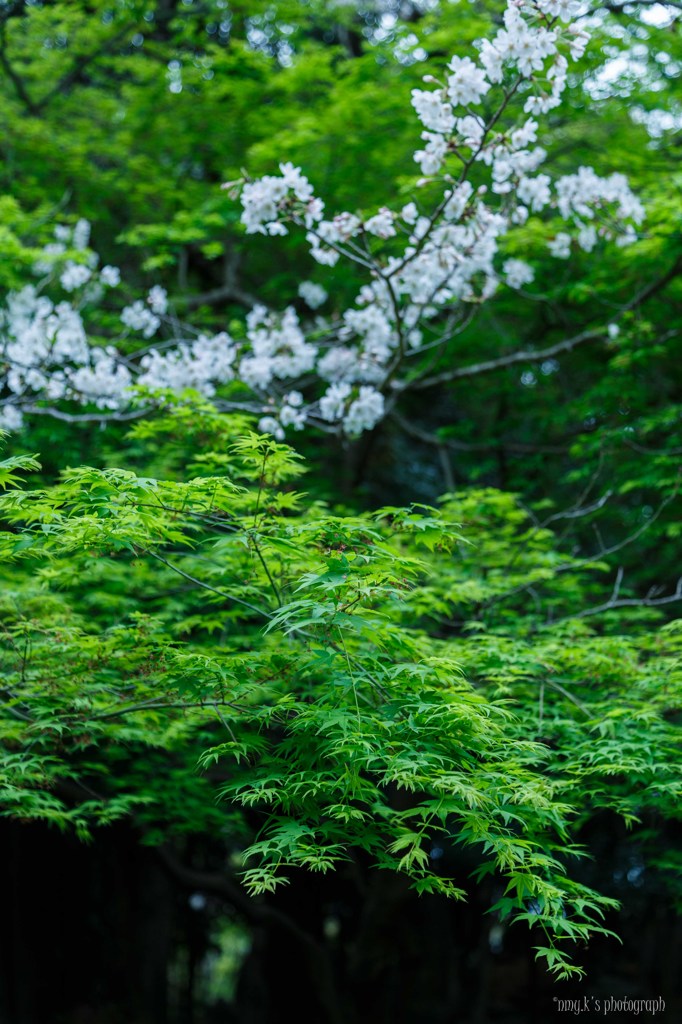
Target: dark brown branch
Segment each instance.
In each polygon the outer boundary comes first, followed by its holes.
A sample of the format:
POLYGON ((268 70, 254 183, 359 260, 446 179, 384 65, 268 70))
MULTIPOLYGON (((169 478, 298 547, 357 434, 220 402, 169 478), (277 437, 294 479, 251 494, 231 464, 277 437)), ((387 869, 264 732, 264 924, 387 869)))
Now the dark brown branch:
POLYGON ((181 305, 188 309, 196 308, 202 305, 217 305, 224 302, 234 301, 250 309, 259 304, 264 304, 248 291, 242 288, 238 281, 239 253, 233 250, 226 253, 224 259, 224 280, 223 284, 214 289, 196 295, 178 296, 172 299, 173 305, 181 305))
POLYGON ((136 28, 136 22, 128 23, 94 50, 77 58, 70 69, 35 103, 35 113, 41 112, 56 96, 67 92, 74 85, 78 83, 85 70, 89 65, 112 49, 115 45, 136 28))
POLYGON ((38 114, 40 107, 32 100, 20 75, 16 72, 9 59, 6 52, 6 23, 4 20, 0 25, 0 64, 13 86, 17 95, 26 108, 28 112, 34 116, 38 114))
MULTIPOLYGON (((472 452, 494 451, 500 448, 500 442, 496 441, 486 442, 464 442, 449 438, 440 439, 436 435, 421 429, 393 409, 391 417, 407 434, 424 443, 439 449, 448 448, 455 451, 472 452)), ((565 454, 569 450, 567 446, 537 445, 520 442, 502 440, 501 444, 504 449, 511 452, 526 453, 565 454)))

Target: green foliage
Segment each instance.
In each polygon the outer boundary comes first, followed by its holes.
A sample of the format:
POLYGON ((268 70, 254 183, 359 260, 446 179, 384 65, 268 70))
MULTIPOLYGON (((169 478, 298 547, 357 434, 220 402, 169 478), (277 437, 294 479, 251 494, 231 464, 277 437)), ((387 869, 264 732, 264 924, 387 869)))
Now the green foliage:
MULTIPOLYGON (((403 396, 403 420, 386 421, 379 436, 342 453, 328 441, 303 439, 306 464, 287 448, 253 436, 248 418, 226 418, 194 395, 168 395, 167 409, 124 436, 122 427, 35 421, 0 466, 0 709, 2 813, 15 820, 45 822, 90 840, 113 820, 129 819, 149 845, 181 836, 218 838, 252 893, 270 893, 299 868, 327 873, 350 860, 407 876, 416 891, 460 899, 490 876, 497 884, 491 914, 527 924, 538 953, 559 978, 576 971, 567 951, 614 921, 612 899, 593 891, 588 860, 590 829, 620 818, 667 900, 681 906, 680 863, 667 831, 680 817, 680 626, 642 596, 670 581, 679 546, 680 358, 680 221, 679 127, 647 131, 647 118, 679 117, 682 49, 677 25, 658 29, 622 12, 603 18, 548 137, 549 169, 568 174, 583 163, 627 173, 648 207, 645 237, 609 258, 575 253, 564 265, 549 259, 532 217, 509 246, 536 268, 535 301, 503 292, 427 361, 434 375, 521 350, 530 353, 620 317, 618 337, 577 346, 545 366, 534 361, 403 396), (435 857, 435 846, 468 849, 474 876, 435 857), (342 477, 364 487, 337 508, 342 477), (627 570, 619 604, 608 599, 620 566, 627 570), (369 493, 379 512, 358 513, 369 493)), ((418 124, 407 115, 410 90, 499 18, 501 4, 442 4, 437 12, 384 30, 370 4, 249 0, 195 4, 79 2, 0 5, 2 170, 0 286, 7 291, 35 281, 30 269, 58 221, 92 220, 94 246, 135 285, 165 284, 180 315, 192 307, 194 323, 241 336, 244 304, 225 282, 280 309, 295 300, 298 281, 315 273, 340 311, 361 283, 349 268, 314 269, 295 235, 283 240, 275 263, 271 239, 245 239, 236 206, 218 185, 243 173, 269 173, 285 158, 301 164, 333 211, 396 203, 415 172, 418 124)), ((89 331, 102 340, 115 331, 116 310, 107 306, 89 331)), ((240 945, 233 934, 225 942, 228 962, 240 945)))
MULTIPOLYGON (((385 508, 373 515, 341 514, 295 490, 302 469, 299 457, 286 446, 250 433, 227 442, 229 420, 215 418, 217 449, 194 452, 194 475, 158 478, 120 469, 72 468, 54 485, 35 490, 13 487, 15 470, 36 468, 32 459, 1 466, 10 487, 0 501, 6 582, 0 611, 2 670, 3 805, 8 816, 74 828, 83 836, 123 815, 131 816, 150 844, 184 832, 226 836, 250 893, 273 892, 295 867, 326 873, 351 858, 406 875, 417 891, 464 899, 468 887, 491 873, 503 886, 492 913, 526 923, 539 938, 538 953, 559 978, 580 972, 567 955, 570 943, 604 932, 603 915, 616 905, 582 881, 574 859, 582 854, 580 831, 596 814, 615 813, 655 846, 657 824, 679 817, 680 778, 674 709, 680 705, 679 628, 641 632, 618 611, 603 634, 571 615, 588 600, 599 566, 563 555, 552 532, 532 525, 513 497, 485 489, 447 498, 440 507, 385 508), (440 869, 431 852, 436 842, 473 848, 478 862, 473 882, 440 869), (527 595, 543 586, 541 607, 527 595)), ((177 442, 197 421, 182 407, 136 430, 159 447, 166 432, 177 442)))

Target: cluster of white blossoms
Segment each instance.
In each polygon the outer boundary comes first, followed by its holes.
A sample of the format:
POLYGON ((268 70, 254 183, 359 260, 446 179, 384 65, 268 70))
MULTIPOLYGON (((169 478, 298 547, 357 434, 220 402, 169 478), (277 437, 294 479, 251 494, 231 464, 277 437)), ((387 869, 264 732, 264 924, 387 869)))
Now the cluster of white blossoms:
POLYGON ((90 345, 80 311, 67 301, 55 302, 31 285, 10 296, 5 309, 0 311, 0 359, 5 365, 5 397, 0 400, 0 426, 17 429, 21 422, 20 407, 33 399, 43 397, 53 403, 68 399, 94 403, 99 409, 116 409, 120 407, 120 394, 132 384, 132 375, 119 358, 117 351, 112 347, 103 348, 90 345))
POLYGON ((136 385, 153 391, 164 390, 182 391, 187 388, 196 390, 208 397, 213 397, 217 385, 226 383, 234 379, 234 366, 237 350, 230 336, 223 332, 212 337, 202 336, 191 342, 182 342, 175 348, 165 351, 152 349, 140 358, 141 373, 136 378, 136 385))
POLYGON ((384 396, 374 388, 369 386, 361 386, 356 397, 350 384, 346 383, 334 383, 319 402, 319 413, 324 420, 331 422, 341 421, 346 432, 352 436, 371 429, 381 420, 384 414, 384 396))
MULTIPOLYGON (((34 270, 43 280, 10 297, 0 316, 0 362, 5 368, 5 392, 0 401, 0 426, 18 430, 22 410, 67 401, 109 412, 124 410, 140 387, 151 402, 154 393, 192 389, 258 415, 260 429, 280 438, 311 423, 354 436, 373 428, 386 415, 386 395, 407 384, 404 372, 408 359, 448 339, 444 326, 463 304, 490 300, 500 285, 520 290, 533 283, 534 269, 527 261, 506 254, 506 236, 530 217, 548 217, 547 244, 551 256, 566 260, 577 247, 589 252, 603 239, 625 244, 634 240, 645 211, 620 173, 601 178, 589 167, 555 180, 541 170, 547 154, 538 143, 541 117, 559 104, 570 62, 582 56, 588 35, 570 21, 577 7, 572 0, 509 0, 502 27, 490 38, 477 41, 474 53, 451 58, 440 80, 429 74, 412 94, 412 105, 423 130, 415 159, 435 199, 423 210, 415 197, 397 211, 384 205, 366 217, 347 211, 324 218, 325 206, 302 171, 290 163, 280 163, 279 174, 225 185, 240 197, 245 234, 284 235, 294 226, 304 231, 312 257, 323 269, 348 259, 368 272, 368 279, 350 307, 325 318, 316 312, 312 332, 293 304, 280 313, 258 305, 247 314, 244 335, 237 341, 223 331, 209 337, 178 322, 160 285, 119 308, 121 335, 105 347, 88 342, 87 315, 122 282, 117 267, 99 267, 99 259, 89 248, 89 224, 59 225, 34 270), (468 180, 473 168, 477 187, 468 180), (165 330, 169 340, 155 340, 165 330)), ((298 286, 299 309, 318 310, 329 300, 326 288, 309 279, 298 286)))
MULTIPOLYGON (((243 209, 242 221, 247 233, 262 233, 272 235, 284 235, 288 230, 282 221, 282 215, 288 213, 293 207, 302 208, 306 226, 310 227, 322 218, 323 203, 314 197, 312 187, 300 169, 289 163, 282 163, 280 167, 280 176, 267 175, 255 181, 244 185, 241 194, 243 209)), ((229 183, 222 187, 231 187, 229 183)))

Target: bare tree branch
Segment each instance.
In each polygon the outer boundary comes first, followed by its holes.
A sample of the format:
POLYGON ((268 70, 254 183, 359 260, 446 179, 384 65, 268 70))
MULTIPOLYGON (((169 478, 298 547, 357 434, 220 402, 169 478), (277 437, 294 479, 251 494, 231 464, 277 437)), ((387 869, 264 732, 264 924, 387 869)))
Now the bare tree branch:
POLYGON ((16 71, 9 59, 6 50, 6 19, 0 23, 0 64, 13 86, 17 95, 30 114, 35 116, 39 113, 40 105, 35 103, 28 92, 22 78, 16 71))
MULTIPOLYGON (((482 608, 487 608, 509 598, 528 591, 533 587, 541 587, 563 573, 579 570, 623 549, 633 543, 648 530, 677 496, 680 485, 679 479, 670 494, 666 496, 651 516, 636 530, 622 540, 608 547, 600 541, 600 550, 592 555, 559 564, 553 568, 549 577, 540 579, 534 579, 502 593, 493 596, 483 603, 482 608)), ((648 599, 636 599, 638 603, 648 599)), ((577 616, 567 616, 572 619, 577 616)))
POLYGON ((148 549, 144 552, 164 564, 173 571, 198 587, 214 593, 229 601, 239 604, 267 619, 273 618, 271 614, 265 610, 225 591, 214 587, 207 583, 196 578, 189 574, 157 552, 148 549))
POLYGON ((46 415, 69 423, 108 422, 125 422, 141 418, 151 411, 149 407, 120 412, 108 410, 97 413, 81 413, 71 414, 52 407, 26 405, 21 407, 24 412, 30 415, 46 415))
POLYGON ((324 946, 288 915, 264 902, 250 898, 226 872, 210 872, 200 871, 187 866, 180 861, 168 845, 155 847, 157 855, 173 878, 190 890, 203 890, 221 897, 234 907, 245 919, 253 924, 280 928, 301 945, 310 960, 310 976, 331 1024, 343 1024, 340 999, 336 993, 330 962, 324 946))
MULTIPOLYGON (((452 381, 481 375, 521 363, 540 362, 569 351, 585 343, 602 339, 608 334, 604 326, 586 330, 543 349, 518 351, 467 366, 456 368, 425 378, 393 383, 393 388, 400 391, 408 390, 420 390, 452 381)), ((680 255, 666 273, 643 288, 621 307, 619 312, 612 319, 612 323, 659 292, 682 271, 682 257, 680 255)))
POLYGON ((621 566, 618 571, 612 594, 608 601, 559 620, 557 621, 565 621, 569 619, 580 619, 590 616, 600 614, 614 609, 626 607, 640 607, 645 608, 656 607, 682 601, 682 577, 678 579, 675 591, 669 595, 658 598, 646 596, 642 598, 619 598, 620 587, 623 576, 623 570, 621 566))
POLYGON ((420 428, 393 409, 390 415, 393 420, 409 435, 424 443, 437 448, 448 448, 455 451, 472 452, 481 452, 500 449, 500 445, 510 452, 528 453, 565 454, 570 449, 566 446, 536 445, 504 439, 500 442, 464 442, 449 438, 440 439, 434 434, 420 428))
POLYGON ((223 284, 211 290, 194 295, 178 296, 172 299, 173 305, 181 305, 188 310, 204 305, 217 305, 224 302, 234 301, 250 309, 257 305, 264 305, 264 303, 251 293, 241 287, 238 280, 238 274, 240 255, 235 249, 225 253, 224 260, 224 279, 223 284))

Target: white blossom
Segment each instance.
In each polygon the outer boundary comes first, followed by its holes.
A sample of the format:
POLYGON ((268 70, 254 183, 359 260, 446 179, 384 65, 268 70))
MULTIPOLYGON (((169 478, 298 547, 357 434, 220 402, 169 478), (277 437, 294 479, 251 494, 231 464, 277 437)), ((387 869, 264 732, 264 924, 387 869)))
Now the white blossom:
POLYGON ((228 382, 234 378, 234 368, 237 351, 232 339, 224 331, 212 337, 202 335, 193 342, 181 342, 177 348, 162 352, 153 349, 141 358, 142 371, 137 379, 137 383, 153 390, 160 389, 182 390, 188 387, 197 390, 208 397, 213 395, 217 384, 228 382))
POLYGON ((521 177, 516 189, 516 193, 521 202, 525 203, 535 212, 539 212, 549 204, 551 197, 549 176, 545 174, 541 174, 534 178, 525 177, 521 177))
POLYGON ((423 132, 421 137, 427 144, 423 150, 419 150, 415 152, 414 157, 415 161, 419 164, 423 174, 429 176, 437 174, 441 167, 444 159, 447 153, 447 143, 444 138, 440 135, 428 132, 423 132))
POLYGON ((275 437, 276 440, 283 441, 285 437, 285 432, 282 426, 277 419, 272 416, 267 416, 260 419, 258 425, 259 432, 263 434, 270 434, 275 437))
POLYGON ((106 265, 101 270, 99 274, 99 279, 102 284, 108 287, 117 287, 120 283, 121 278, 119 268, 114 266, 106 265))
POLYGON ((577 239, 579 246, 585 251, 589 252, 593 250, 597 244, 598 239, 596 230, 593 224, 583 225, 578 232, 577 239))
POLYGON ((159 285, 154 285, 149 291, 147 297, 147 301, 153 313, 162 316, 167 312, 168 306, 168 302, 166 290, 159 285))
POLYGON ((23 424, 23 417, 21 411, 14 405, 10 404, 6 404, 0 407, 0 429, 9 433, 13 433, 19 431, 23 424))
POLYGON ((411 225, 415 224, 419 215, 418 208, 414 202, 410 202, 403 207, 400 214, 401 218, 406 224, 411 225))
POLYGON ((505 275, 508 286, 514 289, 520 289, 526 284, 531 283, 534 278, 534 273, 531 267, 523 261, 518 259, 513 258, 507 260, 503 265, 503 271, 505 275))
POLYGON ((87 220, 80 218, 77 222, 73 230, 71 245, 78 250, 86 249, 89 243, 91 226, 87 220))
MULTIPOLYGON (((0 423, 18 429, 22 405, 40 397, 56 403, 64 399, 93 404, 104 412, 126 408, 136 385, 155 391, 193 389, 210 398, 223 385, 235 380, 252 395, 238 400, 260 415, 259 428, 282 440, 290 430, 301 430, 316 416, 353 436, 372 429, 385 414, 384 392, 405 369, 403 360, 431 339, 458 304, 489 301, 501 281, 518 290, 533 281, 533 270, 523 259, 499 257, 502 237, 533 214, 551 213, 551 234, 546 243, 552 256, 567 259, 574 244, 590 252, 600 241, 633 242, 645 212, 622 174, 601 177, 586 166, 555 181, 539 170, 547 155, 539 141, 542 117, 560 104, 570 62, 584 51, 589 23, 573 24, 575 0, 509 0, 501 29, 476 44, 477 56, 454 56, 448 65, 445 84, 427 75, 411 96, 422 143, 414 154, 431 207, 408 200, 398 214, 383 205, 365 220, 349 210, 329 216, 302 170, 291 163, 280 163, 278 172, 236 185, 242 202, 242 223, 247 234, 285 235, 292 224, 302 229, 317 263, 332 267, 341 260, 354 259, 370 271, 353 302, 329 319, 316 318, 313 344, 291 306, 279 313, 258 305, 246 315, 245 337, 236 342, 224 332, 211 337, 173 322, 177 336, 124 359, 113 344, 104 348, 90 340, 84 323, 105 292, 121 283, 120 270, 100 264, 90 245, 90 224, 59 225, 34 265, 41 284, 10 295, 0 313, 0 359, 6 368, 4 405, 0 405, 0 423), (467 178, 467 164, 473 157, 476 189, 467 178), (68 302, 50 297, 59 287, 68 293, 68 302), (520 76, 526 79, 515 96, 508 91, 520 76), (73 249, 81 251, 77 261, 68 257, 73 249), (464 164, 465 180, 454 181, 464 164)), ((160 329, 169 305, 165 289, 156 284, 143 299, 132 300, 121 312, 121 325, 150 339, 160 329)), ((296 292, 312 311, 328 300, 324 287, 312 281, 302 281, 296 292)), ((614 323, 605 330, 614 337, 614 323)))
POLYGON ((570 257, 571 251, 571 236, 565 232, 558 232, 555 237, 548 242, 548 248, 551 254, 557 258, 566 259, 570 257))
POLYGON ((348 383, 343 382, 339 383, 332 383, 324 395, 319 402, 319 410, 321 418, 329 422, 335 422, 340 420, 344 415, 347 399, 351 393, 351 387, 348 383))
POLYGON ((365 221, 364 227, 367 232, 381 238, 385 239, 396 235, 396 230, 394 226, 394 214, 387 207, 382 207, 377 214, 365 221))
POLYGON ((284 399, 279 415, 280 423, 285 427, 291 427, 298 431, 302 430, 306 424, 307 414, 305 409, 302 404, 303 400, 302 395, 298 392, 290 392, 284 399))
POLYGON ((90 269, 84 265, 75 263, 72 261, 67 261, 60 276, 60 282, 65 291, 71 292, 79 288, 90 280, 92 273, 90 269))
POLYGON ((448 97, 453 105, 468 105, 478 103, 490 88, 490 84, 486 79, 484 70, 480 68, 468 57, 453 57, 447 67, 452 72, 448 77, 448 97))
POLYGON ((358 397, 351 403, 346 414, 343 419, 343 425, 346 433, 353 436, 372 429, 382 419, 384 412, 384 396, 372 386, 360 386, 358 397))
POLYGON ((483 141, 485 128, 484 123, 480 118, 472 115, 468 115, 457 119, 455 126, 457 134, 461 137, 461 144, 473 150, 477 150, 483 141))
POLYGON ((266 175, 242 186, 241 197, 243 207, 242 220, 247 233, 261 233, 273 235, 287 234, 287 229, 280 219, 296 201, 304 206, 304 214, 309 226, 321 218, 323 206, 320 200, 315 200, 312 187, 299 168, 290 163, 280 164, 280 176, 266 175))
POLYGON ((160 325, 160 319, 144 305, 141 300, 137 300, 122 310, 120 317, 123 324, 133 330, 141 332, 145 338, 149 338, 156 332, 160 325))
POLYGON ((298 294, 304 301, 310 309, 314 310, 323 305, 328 296, 326 290, 319 284, 309 281, 299 283, 298 294))
POLYGON ((445 101, 441 91, 428 91, 412 89, 412 104, 421 122, 427 130, 444 134, 451 133, 454 127, 455 118, 450 103, 445 101))

